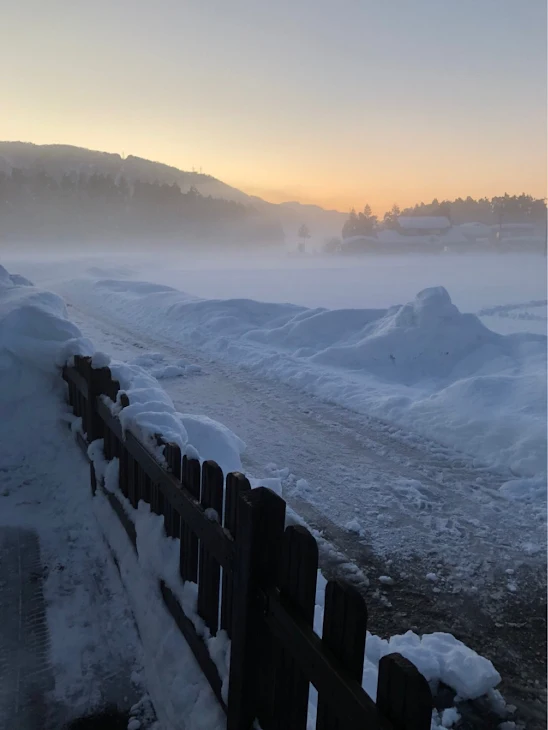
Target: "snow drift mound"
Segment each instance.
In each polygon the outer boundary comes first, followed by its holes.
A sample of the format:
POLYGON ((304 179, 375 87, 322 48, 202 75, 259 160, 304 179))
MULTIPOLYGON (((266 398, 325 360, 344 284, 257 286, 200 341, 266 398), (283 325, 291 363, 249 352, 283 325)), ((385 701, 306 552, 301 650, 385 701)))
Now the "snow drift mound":
POLYGON ((404 384, 412 384, 427 378, 447 378, 458 365, 460 377, 474 371, 480 363, 476 353, 487 346, 501 347, 503 337, 487 329, 475 315, 461 313, 453 303, 444 287, 422 290, 411 303, 389 309, 383 316, 366 325, 353 342, 340 346, 328 348, 311 357, 313 362, 356 370, 364 370, 386 380, 392 380, 404 384))
POLYGON ((442 286, 423 290, 409 303, 379 310, 330 310, 243 300, 201 300, 169 287, 134 281, 77 279, 63 285, 71 298, 118 320, 135 331, 190 347, 198 347, 214 357, 240 365, 259 375, 277 379, 319 397, 399 426, 479 459, 486 466, 504 469, 509 478, 524 477, 537 479, 528 487, 513 488, 504 493, 536 499, 546 491, 538 486, 546 473, 546 336, 526 333, 501 335, 487 329, 475 315, 460 312, 442 286))

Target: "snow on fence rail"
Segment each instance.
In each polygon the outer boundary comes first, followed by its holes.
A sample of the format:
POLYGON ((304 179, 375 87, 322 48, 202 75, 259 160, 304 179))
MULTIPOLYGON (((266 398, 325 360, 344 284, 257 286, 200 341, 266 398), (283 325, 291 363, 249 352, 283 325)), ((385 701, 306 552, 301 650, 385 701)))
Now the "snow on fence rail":
POLYGON ((87 452, 90 443, 103 438, 105 460, 119 459, 118 488, 107 490, 91 461, 91 490, 103 489, 137 551, 137 536, 131 513, 142 499, 156 515, 163 516, 166 536, 180 539, 179 573, 184 582, 197 584, 197 612, 213 636, 224 629, 231 641, 227 689, 194 618, 186 612, 177 594, 163 581, 159 581, 163 600, 193 652, 226 715, 228 730, 250 730, 257 718, 263 730, 307 730, 310 683, 318 691, 316 730, 359 730, 430 730, 432 699, 428 683, 411 662, 394 653, 380 659, 376 703, 361 687, 367 624, 367 606, 354 587, 333 580, 327 583, 322 638, 313 631, 313 623, 319 550, 313 536, 303 527, 290 526, 284 530, 286 505, 283 499, 265 487, 252 490, 245 476, 236 472, 226 476, 214 461, 201 462, 183 455, 178 445, 161 443, 166 464, 160 464, 133 434, 125 431, 111 408, 115 402, 127 408, 129 400, 107 367, 93 368, 91 358, 75 357, 74 364, 62 370, 75 416, 82 418, 82 429, 86 436, 78 435, 79 444, 87 452))

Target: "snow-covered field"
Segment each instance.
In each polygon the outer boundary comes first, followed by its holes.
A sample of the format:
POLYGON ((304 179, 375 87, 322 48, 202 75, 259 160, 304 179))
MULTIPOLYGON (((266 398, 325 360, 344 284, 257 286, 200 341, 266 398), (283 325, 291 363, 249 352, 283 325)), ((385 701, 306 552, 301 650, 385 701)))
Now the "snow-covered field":
MULTIPOLYGON (((179 556, 177 543, 164 537, 155 516, 141 504, 138 518, 139 567, 136 563, 121 532, 105 514, 106 500, 90 498, 85 465, 60 422, 62 417, 77 429, 79 424, 66 413, 58 366, 74 353, 93 353, 95 348, 67 318, 62 301, 55 295, 35 289, 23 280, 9 277, 0 267, 0 404, 2 408, 0 470, 10 475, 4 480, 2 524, 31 526, 38 531, 48 569, 46 595, 56 683, 54 700, 72 705, 73 710, 91 709, 101 698, 101 685, 96 686, 96 696, 87 695, 92 677, 97 682, 113 669, 114 656, 132 676, 136 690, 150 689, 161 711, 160 721, 165 730, 180 726, 213 730, 223 725, 214 699, 182 639, 158 601, 152 600, 154 581, 159 575, 172 582, 177 572, 171 563, 179 556), (125 589, 121 584, 92 514, 95 510, 110 548, 116 553, 125 589), (94 566, 94 580, 86 581, 90 564, 94 566), (139 636, 132 622, 128 606, 132 606, 139 636)), ((420 637, 411 632, 386 641, 369 634, 363 684, 373 694, 379 657, 396 649, 412 659, 430 682, 444 681, 464 699, 488 693, 495 704, 505 704, 493 689, 501 679, 492 665, 446 632, 420 637)), ((238 440, 228 429, 202 417, 182 417, 152 376, 135 364, 113 363, 112 368, 130 394, 131 404, 124 415, 124 425, 138 433, 144 441, 158 430, 189 448, 197 449, 202 458, 210 458, 220 451, 238 462, 238 440)), ((433 726, 449 727, 458 720, 458 711, 451 709, 433 717, 433 726)), ((319 579, 315 625, 320 626, 325 580, 319 579)), ((96 365, 105 364, 105 355, 96 354, 96 365)), ((151 286, 134 286, 134 290, 150 292, 151 286)), ((114 461, 106 469, 115 474, 114 461)), ((150 449, 157 448, 150 437, 150 449)), ((311 719, 315 708, 312 696, 311 719)))
POLYGON ((156 254, 145 256, 142 252, 124 255, 101 252, 88 256, 75 256, 76 244, 68 255, 39 251, 21 257, 11 253, 3 257, 4 264, 13 271, 25 272, 36 283, 48 286, 84 273, 96 279, 131 279, 163 284, 204 299, 251 299, 264 302, 289 303, 311 308, 346 309, 386 308, 409 301, 422 289, 440 286, 447 288, 453 302, 462 312, 478 314, 490 329, 505 334, 512 330, 546 334, 547 259, 539 255, 452 255, 364 256, 360 257, 298 256, 224 255, 218 251, 210 251, 201 257, 197 254, 178 254, 160 248, 156 254))
MULTIPOLYGON (((213 357, 287 383, 319 397, 443 443, 472 456, 488 467, 509 469, 508 495, 527 497, 543 496, 546 467, 546 286, 545 259, 536 256, 416 257, 358 259, 349 263, 322 258, 238 261, 208 265, 176 259, 161 264, 138 259, 129 266, 114 262, 79 264, 80 276, 70 279, 75 267, 70 264, 49 271, 58 290, 75 303, 129 323, 144 334, 157 333, 184 347, 198 348, 213 357)), ((22 267, 34 273, 32 264, 22 267)))

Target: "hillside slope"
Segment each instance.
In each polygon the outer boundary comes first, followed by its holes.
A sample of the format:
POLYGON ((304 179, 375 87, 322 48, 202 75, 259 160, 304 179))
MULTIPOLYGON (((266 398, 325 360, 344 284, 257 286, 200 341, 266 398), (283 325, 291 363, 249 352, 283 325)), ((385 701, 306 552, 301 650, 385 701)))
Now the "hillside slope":
POLYGON ((90 174, 96 173, 115 177, 124 177, 129 181, 157 182, 171 184, 176 183, 184 193, 194 186, 202 195, 239 202, 253 207, 265 219, 278 222, 282 225, 289 241, 295 238, 298 227, 304 222, 308 225, 314 237, 339 235, 346 215, 337 211, 327 211, 317 206, 290 202, 279 205, 270 203, 258 197, 250 195, 211 176, 191 171, 184 171, 172 166, 130 155, 122 159, 120 154, 90 150, 85 148, 59 144, 45 145, 14 141, 0 141, 0 171, 9 174, 13 168, 28 169, 42 169, 49 175, 60 178, 66 173, 75 172, 90 174))

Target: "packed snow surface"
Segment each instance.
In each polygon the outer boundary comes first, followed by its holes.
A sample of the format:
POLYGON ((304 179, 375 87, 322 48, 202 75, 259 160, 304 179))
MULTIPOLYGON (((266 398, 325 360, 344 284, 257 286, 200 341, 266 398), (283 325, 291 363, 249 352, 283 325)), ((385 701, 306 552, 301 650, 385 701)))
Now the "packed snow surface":
POLYGON ((93 280, 86 277, 63 285, 74 301, 79 301, 121 321, 130 321, 145 333, 155 333, 174 342, 204 350, 214 357, 248 368, 260 375, 281 380, 314 395, 426 436, 470 455, 486 466, 510 469, 518 482, 508 487, 508 497, 541 498, 546 472, 546 336, 527 332, 503 335, 488 329, 477 316, 459 311, 444 287, 431 287, 421 291, 409 302, 384 309, 326 309, 240 299, 204 300, 160 284, 122 280, 93 280))
MULTIPOLYGON (((59 416, 80 426, 66 411, 59 365, 75 354, 93 354, 93 347, 68 319, 61 298, 14 280, 0 267, 0 404, 6 416, 1 420, 0 465, 4 471, 14 470, 13 457, 21 453, 21 446, 34 445, 8 480, 1 523, 34 523, 40 530, 47 560, 53 565, 55 556, 65 555, 69 566, 61 592, 57 572, 47 582, 48 614, 57 676, 56 697, 74 703, 89 686, 89 667, 100 661, 110 670, 113 657, 107 652, 125 652, 136 674, 136 685, 143 681, 160 709, 162 726, 167 730, 184 720, 185 727, 212 730, 222 727, 223 716, 206 681, 159 598, 157 580, 161 577, 174 589, 198 628, 201 622, 193 610, 195 599, 191 584, 181 585, 177 569, 178 541, 164 536, 162 521, 141 502, 137 511, 124 504, 137 526, 138 554, 136 558, 120 524, 100 491, 94 499, 90 498, 86 464, 70 441, 69 429, 60 429, 59 416), (89 585, 83 591, 78 576, 87 576, 86 563, 96 556, 95 570, 108 568, 109 606, 88 611, 89 585), (91 502, 112 550, 118 558, 125 596, 90 517, 91 502), (123 629, 118 646, 114 636, 103 654, 100 642, 108 640, 99 626, 89 627, 99 619, 106 620, 103 632, 113 623, 123 629), (126 606, 129 599, 141 638, 137 636, 126 606), (43 491, 50 509, 36 507, 43 491), (88 674, 77 663, 86 654, 88 674)), ((131 399, 123 425, 137 431, 142 438, 166 430, 186 447, 192 442, 202 458, 215 457, 237 465, 242 443, 225 427, 201 416, 187 417, 177 413, 152 376, 137 366, 110 362, 105 354, 95 353, 94 364, 104 366, 108 363, 131 399)), ((374 697, 379 659, 385 654, 397 650, 410 659, 433 685, 442 680, 466 700, 487 693, 498 684, 500 677, 491 663, 447 633, 420 636, 409 632, 386 640, 368 634, 362 686, 374 697)), ((89 451, 107 488, 121 496, 117 486, 117 460, 107 463, 101 455, 100 443, 94 442, 89 451)), ((223 678, 227 671, 228 643, 222 633, 213 640, 202 627, 204 638, 223 678)), ((314 627, 321 631, 326 580, 319 573, 314 627)), ((446 725, 456 718, 456 710, 440 717, 434 713, 433 726, 446 725)), ((245 303, 252 316, 261 322, 254 303, 245 303)), ((316 698, 312 691, 309 716, 313 723, 316 698)), ((104 578, 99 570, 94 579, 100 583, 104 578)), ((387 319, 381 313, 375 320, 387 319)))

